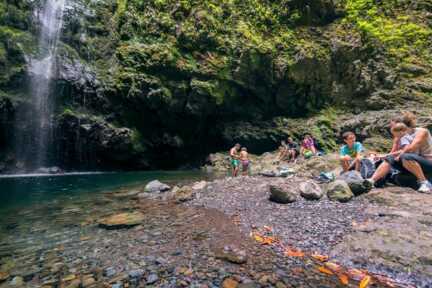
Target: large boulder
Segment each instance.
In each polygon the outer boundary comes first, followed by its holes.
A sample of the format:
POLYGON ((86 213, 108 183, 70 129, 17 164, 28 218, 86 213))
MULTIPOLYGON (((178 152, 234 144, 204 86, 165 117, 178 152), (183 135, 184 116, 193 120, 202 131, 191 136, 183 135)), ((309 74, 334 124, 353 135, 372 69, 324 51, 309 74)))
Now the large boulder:
POLYGON ((150 182, 145 186, 145 192, 152 193, 157 193, 164 192, 170 190, 170 186, 161 182, 157 180, 154 180, 150 182))
POLYGON ((338 180, 342 180, 346 182, 351 190, 356 196, 369 192, 372 188, 372 186, 370 182, 364 180, 359 172, 355 171, 349 171, 344 173, 337 178, 338 180))
POLYGON ((294 202, 298 199, 296 193, 284 187, 274 185, 270 185, 269 188, 270 193, 269 200, 276 203, 285 204, 294 202))
POLYGON ((327 185, 327 197, 331 200, 333 201, 346 202, 350 201, 354 196, 354 195, 350 188, 346 182, 342 180, 337 180, 327 185))
POLYGON ((320 186, 314 182, 310 181, 306 181, 299 184, 300 195, 304 198, 308 200, 318 200, 323 196, 323 192, 320 186))

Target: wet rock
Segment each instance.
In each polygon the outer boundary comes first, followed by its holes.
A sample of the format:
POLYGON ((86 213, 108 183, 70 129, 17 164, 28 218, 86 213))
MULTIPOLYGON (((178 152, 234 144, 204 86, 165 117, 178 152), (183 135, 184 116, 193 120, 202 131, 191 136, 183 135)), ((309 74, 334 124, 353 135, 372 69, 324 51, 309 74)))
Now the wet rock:
POLYGON ((170 186, 161 182, 157 180, 154 180, 150 182, 145 186, 145 192, 151 193, 155 193, 164 192, 170 190, 170 186))
POLYGON ((117 272, 115 268, 113 267, 109 267, 107 268, 103 271, 103 275, 109 278, 114 276, 117 272))
POLYGON ((192 185, 192 189, 195 190, 201 190, 205 188, 207 184, 207 182, 205 181, 199 181, 201 182, 197 182, 192 185))
POLYGON ((82 286, 84 287, 88 287, 94 284, 95 282, 96 284, 96 280, 92 277, 87 277, 83 279, 82 286))
POLYGON ((116 229, 127 228, 132 227, 138 225, 143 221, 144 217, 143 213, 137 212, 136 212, 127 213, 122 213, 110 216, 102 219, 98 221, 99 226, 108 229, 116 229))
POLYGON ((156 283, 159 279, 158 275, 154 273, 153 273, 149 275, 148 275, 146 279, 146 283, 148 284, 152 284, 156 283))
POLYGON ((77 288, 81 286, 81 280, 77 279, 74 280, 67 285, 66 288, 77 288))
POLYGON ((0 282, 7 280, 9 277, 10 276, 8 272, 0 271, 0 282))
POLYGON ((18 276, 16 276, 11 280, 10 285, 15 286, 22 286, 24 285, 24 281, 22 277, 18 276))
POLYGON ((176 189, 173 189, 174 197, 176 201, 177 202, 184 202, 189 201, 193 199, 194 193, 193 188, 192 188, 188 186, 184 186, 176 189))
POLYGON ((216 258, 228 261, 229 262, 237 264, 243 264, 247 262, 247 254, 245 250, 240 249, 236 247, 228 246, 223 247, 225 248, 218 250, 220 251, 216 251, 216 258))
POLYGON ((120 283, 116 283, 112 285, 111 288, 121 288, 124 286, 120 283))
POLYGON ((333 182, 328 184, 327 189, 327 196, 330 200, 342 202, 347 202, 351 200, 354 196, 354 195, 346 182, 341 180, 337 180, 333 182))
POLYGON ((342 180, 346 182, 350 188, 353 193, 357 196, 368 192, 372 189, 372 186, 369 181, 365 181, 362 177, 360 173, 356 171, 348 171, 337 177, 338 180, 342 180))
POLYGON ((239 284, 237 281, 232 278, 226 278, 222 283, 222 288, 237 288, 239 284))
POLYGON ((318 200, 323 196, 323 192, 320 186, 314 182, 310 181, 306 181, 308 182, 303 182, 299 184, 300 195, 304 198, 308 200, 318 200))
POLYGON ((140 269, 136 270, 130 270, 128 274, 130 278, 141 278, 144 274, 144 270, 140 269))
POLYGON ((242 283, 237 286, 237 288, 256 288, 260 287, 259 285, 253 282, 250 282, 246 283, 242 283))
POLYGON ((258 174, 265 177, 276 177, 278 176, 276 172, 271 170, 265 170, 261 172, 258 174))
POLYGON ((289 189, 288 188, 274 185, 270 185, 269 188, 270 193, 269 200, 276 203, 285 204, 295 202, 297 199, 297 195, 289 189))

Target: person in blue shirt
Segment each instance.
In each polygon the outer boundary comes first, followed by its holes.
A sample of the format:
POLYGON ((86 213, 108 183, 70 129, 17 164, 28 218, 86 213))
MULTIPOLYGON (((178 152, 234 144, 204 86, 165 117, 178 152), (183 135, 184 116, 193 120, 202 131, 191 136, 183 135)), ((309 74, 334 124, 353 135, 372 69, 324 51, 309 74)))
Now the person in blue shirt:
POLYGON ((341 147, 340 152, 340 158, 342 167, 344 172, 348 172, 346 171, 353 170, 360 171, 361 154, 363 151, 363 147, 361 143, 356 141, 356 137, 354 133, 349 131, 342 135, 343 139, 346 144, 341 147))

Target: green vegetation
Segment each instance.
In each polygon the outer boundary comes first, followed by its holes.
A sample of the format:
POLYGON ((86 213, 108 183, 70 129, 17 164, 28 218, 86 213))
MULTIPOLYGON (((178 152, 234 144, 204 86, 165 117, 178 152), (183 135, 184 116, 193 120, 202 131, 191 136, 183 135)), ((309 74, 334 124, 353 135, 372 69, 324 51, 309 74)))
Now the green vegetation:
POLYGON ((421 8, 422 1, 390 0, 381 1, 369 0, 346 0, 346 6, 347 16, 344 23, 353 23, 363 34, 366 39, 371 38, 377 39, 384 45, 390 55, 403 59, 415 56, 425 57, 430 60, 432 59, 432 52, 430 44, 432 39, 432 28, 430 22, 427 21, 426 14, 421 8), (420 6, 418 11, 412 11, 409 7, 415 7, 414 4, 420 6))

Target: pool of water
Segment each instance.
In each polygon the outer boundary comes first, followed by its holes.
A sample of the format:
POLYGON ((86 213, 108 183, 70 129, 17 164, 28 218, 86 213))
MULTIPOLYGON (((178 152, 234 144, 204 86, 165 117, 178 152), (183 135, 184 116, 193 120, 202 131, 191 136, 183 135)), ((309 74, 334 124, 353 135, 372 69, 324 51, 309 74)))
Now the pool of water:
POLYGON ((46 249, 50 249, 56 245, 79 239, 80 235, 85 231, 86 223, 97 221, 99 217, 132 208, 130 201, 110 198, 110 192, 127 191, 131 189, 141 189, 150 181, 156 179, 172 185, 191 182, 210 178, 210 175, 197 171, 173 171, 169 172, 153 171, 151 172, 97 173, 75 173, 52 175, 3 175, 0 179, 0 257, 13 257, 33 251, 40 251, 46 249))

